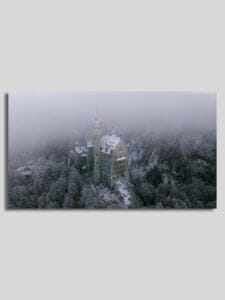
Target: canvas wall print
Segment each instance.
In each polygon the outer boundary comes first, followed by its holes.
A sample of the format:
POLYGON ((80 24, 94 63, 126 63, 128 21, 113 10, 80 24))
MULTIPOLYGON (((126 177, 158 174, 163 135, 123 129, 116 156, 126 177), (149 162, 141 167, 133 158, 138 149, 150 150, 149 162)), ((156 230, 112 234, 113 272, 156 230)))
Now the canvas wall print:
POLYGON ((8 186, 7 209, 152 209, 211 209, 216 208, 216 98, 215 93, 173 92, 39 92, 28 93, 16 92, 7 94, 8 120, 8 186))

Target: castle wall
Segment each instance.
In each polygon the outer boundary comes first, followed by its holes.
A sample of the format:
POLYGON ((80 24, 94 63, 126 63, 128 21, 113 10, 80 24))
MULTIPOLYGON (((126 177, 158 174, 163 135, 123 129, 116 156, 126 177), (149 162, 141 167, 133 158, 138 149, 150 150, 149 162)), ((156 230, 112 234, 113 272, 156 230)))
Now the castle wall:
POLYGON ((101 180, 104 185, 110 187, 108 188, 113 188, 116 183, 116 181, 120 179, 129 181, 128 162, 128 151, 127 147, 123 141, 124 140, 120 140, 114 151, 113 151, 109 154, 102 152, 101 153, 101 173, 102 178, 101 180))
POLYGON ((94 146, 94 181, 95 185, 97 185, 101 183, 101 162, 100 151, 100 147, 96 146, 95 148, 94 146))
POLYGON ((101 160, 102 184, 109 187, 110 188, 112 188, 112 184, 113 172, 112 156, 108 154, 105 153, 101 153, 101 160))
POLYGON ((94 167, 94 151, 93 147, 89 147, 88 150, 88 169, 89 171, 93 171, 94 167))

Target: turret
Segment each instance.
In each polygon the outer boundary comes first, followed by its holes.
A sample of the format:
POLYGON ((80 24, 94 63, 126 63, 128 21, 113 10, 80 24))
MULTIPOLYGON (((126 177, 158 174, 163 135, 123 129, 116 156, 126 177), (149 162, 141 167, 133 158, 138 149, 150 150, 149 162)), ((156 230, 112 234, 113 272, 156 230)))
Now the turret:
POLYGON ((102 120, 98 117, 97 117, 94 122, 93 131, 93 143, 94 147, 101 146, 101 140, 103 133, 102 124, 102 120))
POLYGON ((93 137, 94 155, 94 184, 96 185, 100 184, 101 180, 101 160, 100 156, 101 146, 101 141, 103 133, 102 124, 102 119, 101 121, 100 117, 97 117, 94 122, 93 131, 93 137))

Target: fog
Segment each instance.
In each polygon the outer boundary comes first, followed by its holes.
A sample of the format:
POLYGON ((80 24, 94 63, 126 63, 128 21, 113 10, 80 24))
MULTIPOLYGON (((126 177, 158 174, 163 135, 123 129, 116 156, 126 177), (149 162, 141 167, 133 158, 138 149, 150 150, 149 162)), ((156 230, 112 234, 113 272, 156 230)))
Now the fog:
POLYGON ((211 93, 168 92, 72 92, 68 93, 31 92, 27 93, 9 93, 9 150, 12 151, 27 149, 38 146, 57 139, 66 138, 72 135, 73 130, 83 133, 87 136, 90 132, 93 121, 96 115, 97 110, 107 128, 116 127, 121 134, 134 131, 137 133, 146 130, 153 132, 179 132, 187 130, 191 131, 202 130, 216 130, 216 95, 211 93))

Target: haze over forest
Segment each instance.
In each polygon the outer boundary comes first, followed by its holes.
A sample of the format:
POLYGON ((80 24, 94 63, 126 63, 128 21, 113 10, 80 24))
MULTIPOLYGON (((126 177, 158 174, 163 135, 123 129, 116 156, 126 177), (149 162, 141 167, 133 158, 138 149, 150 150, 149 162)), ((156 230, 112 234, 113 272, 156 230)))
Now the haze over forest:
POLYGON ((61 93, 37 92, 21 93, 9 93, 9 151, 15 152, 26 149, 28 150, 62 138, 69 138, 74 130, 86 135, 90 132, 93 121, 96 115, 96 109, 103 120, 105 126, 109 129, 114 125, 122 134, 125 133, 146 131, 157 132, 171 132, 173 133, 185 131, 212 130, 216 132, 216 95, 211 93, 169 92, 75 92, 61 93))
MULTIPOLYGON (((148 208, 216 208, 216 95, 208 93, 170 92, 88 92, 66 93, 13 93, 9 94, 9 142, 8 187, 9 191, 8 208, 86 208, 148 208), (96 147, 85 147, 87 142, 92 136, 92 127, 97 114, 103 121, 103 128, 107 134, 114 126, 118 131, 109 137, 116 141, 121 133, 121 144, 106 154, 103 145, 100 150, 96 147), (100 165, 99 182, 94 181, 100 165), (100 151, 99 155, 95 155, 95 151, 100 151), (114 178, 115 182, 108 184, 114 178)), ((113 145, 107 142, 107 149, 113 145)))

